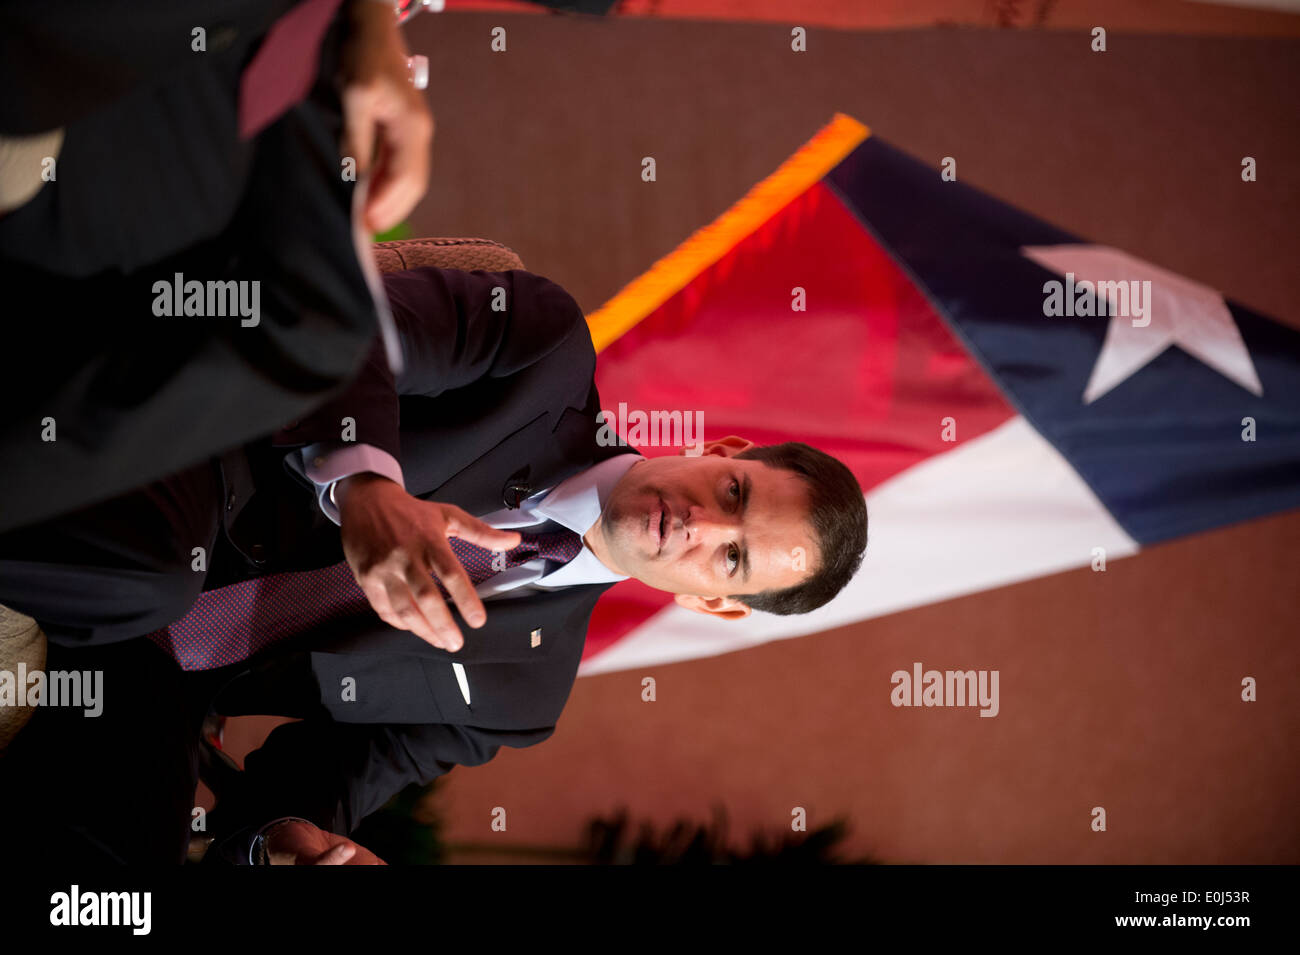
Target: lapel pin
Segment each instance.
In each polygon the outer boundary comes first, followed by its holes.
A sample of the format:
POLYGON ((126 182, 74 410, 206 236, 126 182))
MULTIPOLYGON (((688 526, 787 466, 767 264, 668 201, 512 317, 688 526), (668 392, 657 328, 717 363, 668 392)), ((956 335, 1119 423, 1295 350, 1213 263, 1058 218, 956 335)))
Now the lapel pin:
POLYGON ((541 642, 541 629, 539 628, 531 631, 530 638, 530 647, 533 648, 540 646, 541 642))

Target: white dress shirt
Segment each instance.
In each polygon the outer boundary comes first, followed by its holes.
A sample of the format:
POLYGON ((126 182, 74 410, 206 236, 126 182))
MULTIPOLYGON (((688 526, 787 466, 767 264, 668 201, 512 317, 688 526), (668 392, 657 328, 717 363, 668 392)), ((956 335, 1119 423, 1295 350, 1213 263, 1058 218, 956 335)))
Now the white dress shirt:
MULTIPOLYGON (((543 530, 549 520, 583 536, 598 519, 613 488, 630 468, 643 458, 640 454, 630 452, 609 458, 566 479, 551 489, 537 493, 522 501, 518 509, 505 508, 479 518, 497 529, 516 530, 543 530)), ((548 590, 569 586, 620 581, 627 578, 612 571, 584 544, 581 552, 568 563, 546 574, 546 561, 539 559, 505 570, 478 585, 477 590, 482 598, 527 593, 518 589, 527 586, 548 590)))

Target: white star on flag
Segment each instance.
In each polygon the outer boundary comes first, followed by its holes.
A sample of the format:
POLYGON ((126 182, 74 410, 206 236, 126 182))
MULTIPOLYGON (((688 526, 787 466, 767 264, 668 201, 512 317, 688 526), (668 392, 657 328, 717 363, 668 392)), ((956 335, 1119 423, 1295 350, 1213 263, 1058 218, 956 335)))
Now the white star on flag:
POLYGON ((1062 276, 1073 272, 1075 282, 1109 282, 1150 281, 1151 296, 1145 304, 1149 324, 1135 326, 1130 315, 1111 314, 1104 342, 1084 392, 1083 402, 1088 405, 1133 375, 1173 344, 1177 346, 1253 394, 1262 396, 1262 385, 1241 335, 1221 292, 1110 247, 1085 244, 1025 247, 1020 250, 1029 259, 1062 276))

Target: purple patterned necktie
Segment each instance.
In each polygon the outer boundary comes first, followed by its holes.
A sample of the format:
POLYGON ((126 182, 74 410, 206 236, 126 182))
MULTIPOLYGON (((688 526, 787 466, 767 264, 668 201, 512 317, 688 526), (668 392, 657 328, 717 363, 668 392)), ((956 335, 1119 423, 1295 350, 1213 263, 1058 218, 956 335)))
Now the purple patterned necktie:
MULTIPOLYGON (((372 612, 346 561, 317 570, 271 574, 203 592, 185 617, 149 635, 149 639, 176 658, 184 671, 212 669, 243 660, 279 640, 303 633, 330 621, 372 612)), ((454 537, 447 539, 475 586, 504 570, 539 558, 566 564, 582 550, 582 539, 576 532, 564 528, 540 534, 521 532, 521 545, 503 552, 487 549, 454 537)), ((434 578, 445 597, 447 590, 434 578)))

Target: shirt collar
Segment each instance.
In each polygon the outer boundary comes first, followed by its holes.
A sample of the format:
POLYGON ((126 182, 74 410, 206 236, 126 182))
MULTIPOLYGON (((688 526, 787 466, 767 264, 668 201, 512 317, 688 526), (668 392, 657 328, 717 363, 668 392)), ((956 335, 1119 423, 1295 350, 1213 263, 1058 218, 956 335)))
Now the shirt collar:
MULTIPOLYGON (((552 520, 579 534, 585 534, 597 521, 614 487, 627 471, 644 457, 635 453, 626 453, 610 458, 569 478, 557 485, 531 509, 534 517, 552 520)), ((573 560, 538 581, 538 585, 545 588, 620 581, 628 578, 608 568, 584 543, 583 549, 573 560)))
POLYGON ((613 488, 633 465, 644 459, 640 454, 628 453, 614 456, 568 478, 557 485, 531 510, 537 518, 552 520, 580 534, 585 534, 598 520, 613 488))

